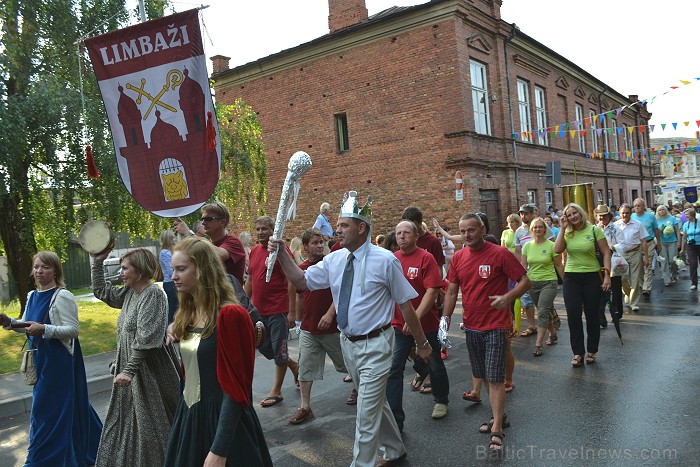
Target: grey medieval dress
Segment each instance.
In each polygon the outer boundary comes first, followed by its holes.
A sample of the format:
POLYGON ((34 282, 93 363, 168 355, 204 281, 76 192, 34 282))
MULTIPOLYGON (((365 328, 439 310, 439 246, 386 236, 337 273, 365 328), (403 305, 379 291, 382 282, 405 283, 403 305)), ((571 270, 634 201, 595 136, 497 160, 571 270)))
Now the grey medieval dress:
POLYGON ((95 261, 92 270, 92 283, 94 295, 110 306, 122 309, 117 322, 117 351, 113 375, 124 373, 132 378, 131 384, 125 387, 113 386, 97 456, 96 467, 114 466, 163 466, 165 449, 180 393, 179 375, 174 351, 164 345, 167 322, 167 299, 165 294, 156 284, 149 284, 141 293, 127 287, 118 288, 105 281, 102 261, 95 261))

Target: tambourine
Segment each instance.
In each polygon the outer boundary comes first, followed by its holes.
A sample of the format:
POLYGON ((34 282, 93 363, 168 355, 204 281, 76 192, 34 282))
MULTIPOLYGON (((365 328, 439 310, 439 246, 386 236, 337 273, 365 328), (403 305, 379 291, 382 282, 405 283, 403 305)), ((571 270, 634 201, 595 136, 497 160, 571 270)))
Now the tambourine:
POLYGON ((88 221, 82 228, 78 236, 78 242, 85 251, 93 255, 98 256, 113 249, 115 242, 115 238, 114 233, 108 224, 103 221, 88 221))

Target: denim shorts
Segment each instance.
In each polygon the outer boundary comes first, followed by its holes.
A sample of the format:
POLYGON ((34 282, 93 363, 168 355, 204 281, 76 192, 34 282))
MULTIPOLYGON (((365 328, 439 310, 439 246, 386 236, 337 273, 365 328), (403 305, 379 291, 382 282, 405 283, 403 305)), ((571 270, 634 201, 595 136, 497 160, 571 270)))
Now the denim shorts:
POLYGON ((520 298, 522 307, 525 308, 531 308, 535 306, 534 302, 531 297, 529 293, 524 293, 520 298))

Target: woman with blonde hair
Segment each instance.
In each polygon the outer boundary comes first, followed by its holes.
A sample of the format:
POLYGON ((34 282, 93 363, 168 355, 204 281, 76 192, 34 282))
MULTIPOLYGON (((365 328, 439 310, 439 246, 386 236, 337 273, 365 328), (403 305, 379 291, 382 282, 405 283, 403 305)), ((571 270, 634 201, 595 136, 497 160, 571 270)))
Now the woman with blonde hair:
POLYGON ((506 248, 514 253, 516 248, 515 241, 515 232, 522 224, 522 220, 519 214, 515 213, 511 213, 506 217, 506 221, 508 228, 502 231, 500 245, 506 248))
POLYGON ((251 403, 253 374, 255 357, 255 330, 247 311, 239 305, 221 262, 209 243, 201 239, 189 238, 177 244, 173 256, 173 275, 180 297, 180 307, 173 325, 173 336, 179 340, 185 374, 185 385, 170 435, 164 466, 226 465, 264 466, 273 465, 257 415, 251 403))
POLYGON ((554 245, 554 252, 560 254, 566 251, 567 256, 563 281, 563 295, 567 313, 571 347, 575 357, 571 360, 572 367, 579 367, 583 365, 587 347, 588 353, 585 357, 586 364, 595 364, 600 338, 599 314, 598 310, 602 292, 610 289, 611 281, 610 275, 611 255, 605 234, 598 226, 594 226, 587 222, 587 216, 582 207, 574 203, 570 203, 566 206, 560 219, 561 228, 554 245), (582 313, 586 316, 587 339, 585 345, 582 318, 582 313), (602 265, 599 260, 598 254, 602 256, 602 265))
POLYGON ((24 466, 57 465, 87 466, 95 463, 102 423, 89 401, 85 367, 79 339, 78 307, 74 296, 65 287, 60 258, 52 251, 39 251, 33 258, 32 276, 37 289, 28 293, 23 319, 13 319, 0 312, 0 324, 6 329, 27 334, 28 351, 33 352, 37 378, 32 393, 28 451, 24 466))
POLYGON ((530 222, 530 229, 533 239, 522 246, 521 263, 528 271, 528 276, 531 280, 532 286, 529 292, 538 310, 537 321, 537 335, 533 354, 536 358, 542 355, 542 345, 546 331, 549 330, 549 338, 545 344, 552 345, 557 343, 558 338, 556 329, 552 321, 553 316, 553 306, 558 290, 557 285, 557 274, 564 275, 560 254, 554 252, 554 244, 547 239, 547 225, 543 218, 537 217, 530 222))
POLYGON ((109 254, 109 250, 94 257, 92 272, 92 285, 94 295, 112 308, 121 308, 117 323, 117 341, 116 360, 110 365, 114 379, 96 462, 97 467, 134 465, 147 466, 163 465, 165 449, 172 420, 177 406, 180 382, 177 363, 173 348, 165 345, 165 335, 167 324, 167 299, 164 291, 151 280, 159 274, 159 264, 154 254, 146 248, 138 248, 127 253, 121 257, 120 265, 124 287, 114 287, 104 279, 103 261, 109 254))
POLYGON ((290 245, 290 249, 293 255, 295 262, 299 265, 305 261, 303 254, 303 246, 301 237, 296 236, 291 240, 290 245))

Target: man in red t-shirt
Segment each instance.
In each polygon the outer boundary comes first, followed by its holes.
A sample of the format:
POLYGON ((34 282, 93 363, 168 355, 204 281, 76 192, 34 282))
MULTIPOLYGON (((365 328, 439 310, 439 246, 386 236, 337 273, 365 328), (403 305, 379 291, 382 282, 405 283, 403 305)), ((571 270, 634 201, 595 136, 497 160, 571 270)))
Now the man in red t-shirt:
MULTIPOLYGON (((289 420, 290 424, 300 424, 315 417, 310 406, 311 389, 314 380, 323 380, 326 354, 330 357, 337 372, 347 373, 340 344, 339 332, 336 320, 336 313, 330 288, 312 291, 308 290, 297 290, 296 315, 301 317, 301 333, 299 337, 299 378, 301 393, 301 406, 289 420)), ((304 251, 307 259, 298 266, 303 270, 323 260, 324 239, 320 230, 313 228, 304 232, 301 237, 304 251)), ((349 401, 356 401, 356 397, 351 394, 349 401)))
MULTIPOLYGON (((294 307, 295 289, 288 281, 278 261, 275 262, 270 282, 266 282, 268 251, 268 240, 273 235, 274 222, 268 215, 257 218, 254 225, 258 243, 250 252, 248 274, 244 289, 253 304, 259 311, 267 331, 265 339, 258 349, 268 359, 274 359, 276 367, 274 384, 267 397, 259 403, 264 407, 269 407, 275 405, 283 400, 281 390, 287 368, 291 370, 298 386, 298 364, 288 355, 288 329, 295 326, 295 312, 294 307)), ((286 251, 291 257, 291 252, 287 247, 286 251)))
POLYGON ((449 319, 453 313, 461 286, 463 309, 463 323, 466 333, 466 340, 473 376, 489 382, 489 398, 494 418, 480 427, 480 432, 491 433, 489 449, 501 452, 503 448, 503 428, 509 426, 505 419, 505 386, 505 355, 507 343, 506 332, 511 329, 512 320, 508 305, 528 290, 531 285, 525 270, 515 257, 506 248, 484 241, 485 227, 480 217, 475 214, 465 214, 460 221, 459 228, 466 247, 455 253, 448 274, 448 289, 445 296, 444 313, 449 319), (515 288, 508 292, 508 280, 516 282, 515 288))
POLYGON ((244 281, 244 276, 246 253, 242 243, 237 237, 227 234, 226 229, 229 223, 230 219, 229 211, 223 203, 216 202, 203 205, 201 212, 201 219, 204 232, 209 238, 215 247, 216 252, 223 262, 226 272, 235 277, 242 285, 244 281))
MULTIPOLYGON (((440 270, 437 263, 431 254, 417 246, 418 230, 412 221, 402 221, 395 228, 396 239, 400 249, 394 253, 401 264, 403 274, 418 294, 411 302, 421 320, 421 326, 432 349, 429 365, 429 371, 432 383, 432 392, 435 402, 431 418, 438 419, 447 415, 449 384, 447 372, 440 354, 440 344, 437 336, 439 318, 435 300, 442 285, 440 270)), ((401 313, 397 306, 391 324, 394 329, 395 337, 392 363, 387 384, 387 399, 400 430, 403 431, 405 416, 402 406, 404 372, 406 360, 415 344, 401 313)), ((413 389, 421 387, 419 382, 413 389)))

